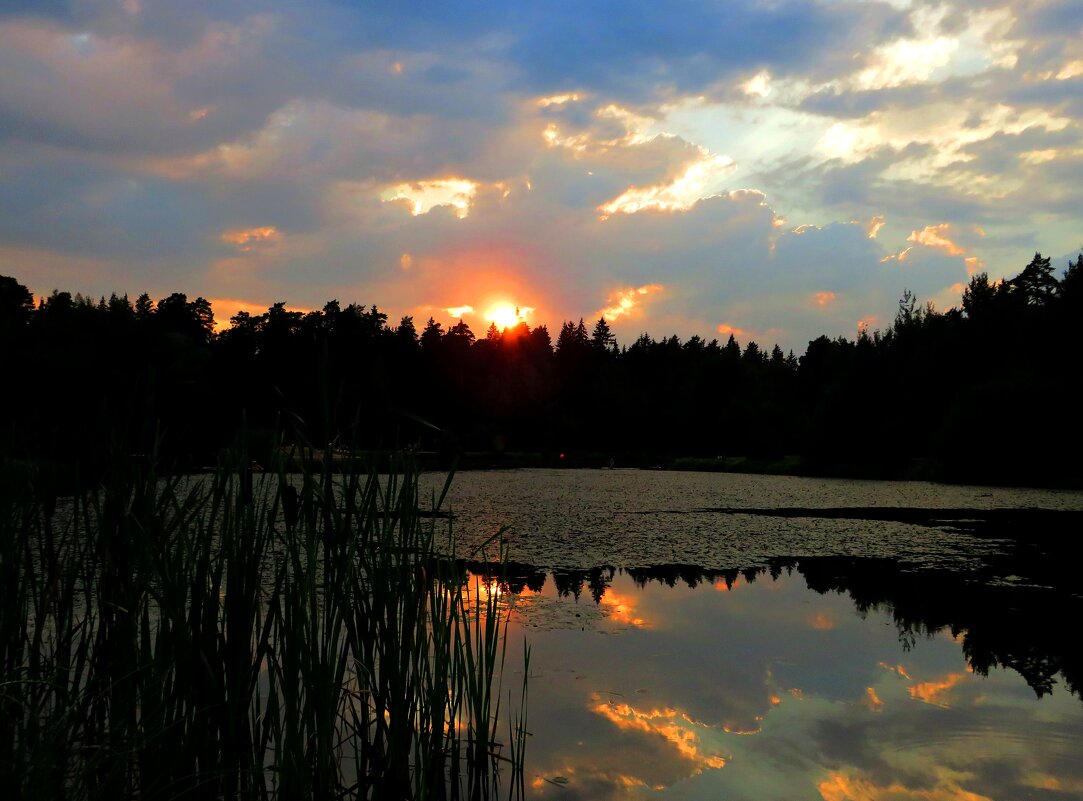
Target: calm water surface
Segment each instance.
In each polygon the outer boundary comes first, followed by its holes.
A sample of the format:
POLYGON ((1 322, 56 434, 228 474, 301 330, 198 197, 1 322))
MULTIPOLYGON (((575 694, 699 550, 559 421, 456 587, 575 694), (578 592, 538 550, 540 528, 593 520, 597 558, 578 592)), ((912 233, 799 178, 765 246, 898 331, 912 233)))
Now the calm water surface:
MULTIPOLYGON (((450 495, 457 552, 463 554, 504 527, 513 568, 503 591, 512 608, 511 655, 530 642, 527 795, 535 798, 814 799, 825 801, 962 801, 1083 798, 1083 701, 1070 690, 1083 684, 1078 636, 1081 588, 1062 542, 1067 535, 1026 510, 1083 511, 1079 493, 712 474, 529 470, 458 474, 450 495)), ((521 659, 513 656, 504 683, 514 686, 522 677, 521 659)))

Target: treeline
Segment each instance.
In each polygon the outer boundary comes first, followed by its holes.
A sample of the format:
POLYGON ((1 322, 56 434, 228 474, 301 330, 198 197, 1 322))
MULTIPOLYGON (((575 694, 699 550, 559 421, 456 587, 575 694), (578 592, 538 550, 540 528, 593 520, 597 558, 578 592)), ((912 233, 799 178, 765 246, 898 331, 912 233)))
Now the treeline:
POLYGON ((464 452, 536 454, 536 463, 654 465, 689 456, 682 464, 711 469, 735 464, 729 457, 749 457, 744 466, 818 473, 1026 483, 1069 483, 1079 480, 1081 331, 1083 254, 1058 277, 1050 261, 1037 254, 1018 276, 998 283, 976 274, 963 293, 962 306, 942 313, 905 293, 892 327, 852 339, 820 337, 799 357, 749 342, 642 337, 621 347, 605 322, 565 322, 553 338, 545 325, 475 333, 462 321, 446 329, 432 319, 419 328, 409 316, 394 326, 376 306, 329 304, 306 314, 276 304, 260 315, 240 313, 218 334, 209 302, 177 293, 155 303, 146 295, 93 299, 58 291, 37 300, 14 278, 0 277, 0 364, 6 388, 0 403, 5 429, 1 447, 9 456, 94 464, 121 454, 157 452, 181 466, 205 464, 244 427, 256 442, 271 448, 276 436, 324 447, 417 448, 451 457, 464 452))

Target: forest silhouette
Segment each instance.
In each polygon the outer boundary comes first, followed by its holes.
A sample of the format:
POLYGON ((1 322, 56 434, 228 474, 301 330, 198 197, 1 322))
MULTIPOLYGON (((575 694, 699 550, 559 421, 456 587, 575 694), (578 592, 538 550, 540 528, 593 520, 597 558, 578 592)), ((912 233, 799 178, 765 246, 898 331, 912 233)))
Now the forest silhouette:
POLYGON ((377 307, 329 301, 322 310, 302 313, 277 302, 262 314, 237 313, 218 334, 210 302, 177 292, 155 302, 146 294, 95 299, 59 290, 37 300, 16 278, 0 276, 0 366, 7 390, 0 395, 0 452, 11 463, 50 465, 91 476, 119 455, 154 454, 182 471, 214 463, 216 453, 244 431, 258 452, 302 441, 318 448, 415 449, 438 463, 594 466, 667 466, 999 483, 1079 486, 1083 481, 1079 381, 1083 295, 1083 253, 1058 277, 1049 259, 1037 254, 1017 276, 996 283, 980 272, 964 288, 961 307, 941 312, 905 292, 891 327, 850 338, 820 336, 799 356, 749 342, 641 337, 619 346, 606 320, 565 322, 554 337, 545 325, 474 333, 463 320, 446 329, 433 319, 420 326, 409 316, 393 326, 377 307))

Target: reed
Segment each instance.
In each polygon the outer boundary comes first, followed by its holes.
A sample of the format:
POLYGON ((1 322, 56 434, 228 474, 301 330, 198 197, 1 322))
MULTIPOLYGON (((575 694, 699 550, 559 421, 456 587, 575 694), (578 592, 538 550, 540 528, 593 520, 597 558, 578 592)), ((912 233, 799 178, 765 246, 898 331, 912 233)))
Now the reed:
POLYGON ((420 516, 416 472, 402 459, 384 478, 350 463, 305 460, 301 474, 273 471, 253 477, 247 453, 239 448, 207 476, 162 477, 151 464, 131 463, 115 470, 96 489, 58 500, 32 481, 0 490, 0 785, 22 798, 479 799, 522 796, 526 686, 513 696, 505 749, 498 733, 508 618, 499 596, 464 576, 447 553, 438 553, 435 515, 420 516))

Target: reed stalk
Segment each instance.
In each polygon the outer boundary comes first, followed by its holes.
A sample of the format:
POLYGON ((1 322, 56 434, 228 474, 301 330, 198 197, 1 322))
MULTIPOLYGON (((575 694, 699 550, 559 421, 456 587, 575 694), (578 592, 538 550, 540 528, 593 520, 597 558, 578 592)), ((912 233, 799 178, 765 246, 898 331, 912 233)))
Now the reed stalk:
POLYGON ((305 462, 299 475, 276 470, 253 476, 249 454, 239 448, 206 476, 162 477, 151 464, 133 462, 115 470, 101 485, 59 500, 38 483, 0 488, 0 784, 21 798, 90 799, 377 799, 481 799, 522 796, 526 689, 524 681, 503 750, 497 737, 508 614, 496 595, 464 578, 447 553, 438 553, 436 518, 419 516, 416 472, 403 459, 383 478, 352 462, 332 470, 332 458, 305 462))

